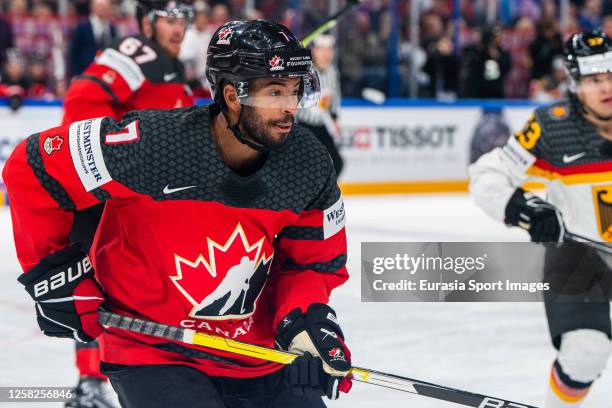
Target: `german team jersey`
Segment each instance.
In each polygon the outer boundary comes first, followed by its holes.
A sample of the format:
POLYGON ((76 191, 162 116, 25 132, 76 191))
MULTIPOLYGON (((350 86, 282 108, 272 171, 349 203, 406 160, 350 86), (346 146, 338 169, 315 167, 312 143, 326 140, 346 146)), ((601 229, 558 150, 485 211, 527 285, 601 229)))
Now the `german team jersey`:
POLYGON ((470 189, 477 203, 491 216, 503 222, 507 203, 516 188, 529 181, 539 181, 547 184, 547 200, 556 206, 561 212, 569 231, 600 241, 612 242, 612 142, 599 135, 595 127, 585 120, 581 112, 576 112, 570 103, 563 101, 535 110, 522 130, 515 133, 503 147, 499 147, 484 155, 469 168, 471 182, 470 189))

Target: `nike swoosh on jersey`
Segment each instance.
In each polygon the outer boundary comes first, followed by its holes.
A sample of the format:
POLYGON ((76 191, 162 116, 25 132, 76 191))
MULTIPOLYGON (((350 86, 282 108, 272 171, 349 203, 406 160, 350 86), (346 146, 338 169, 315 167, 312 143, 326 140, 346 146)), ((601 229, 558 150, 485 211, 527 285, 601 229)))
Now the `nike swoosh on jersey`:
POLYGON ((170 186, 168 185, 166 185, 163 190, 163 193, 166 194, 172 194, 180 191, 197 187, 198 186, 189 186, 174 188, 170 188, 170 186))
POLYGON ((164 74, 163 78, 166 82, 170 81, 176 77, 178 75, 175 73, 166 73, 168 74, 164 74))
POLYGON ((586 152, 582 152, 577 154, 571 155, 564 155, 562 161, 563 159, 563 163, 570 163, 586 155, 586 152))

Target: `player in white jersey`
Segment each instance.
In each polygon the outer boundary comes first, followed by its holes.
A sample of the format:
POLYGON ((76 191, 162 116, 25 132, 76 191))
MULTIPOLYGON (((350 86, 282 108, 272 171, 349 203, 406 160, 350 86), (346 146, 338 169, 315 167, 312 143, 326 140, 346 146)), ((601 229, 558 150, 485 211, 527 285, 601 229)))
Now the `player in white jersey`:
MULTIPOLYGON (((503 147, 499 147, 484 155, 469 168, 471 193, 477 204, 491 216, 509 225, 527 228, 533 242, 563 242, 566 230, 603 242, 612 242, 612 40, 599 31, 576 33, 565 43, 565 60, 572 82, 567 99, 535 110, 523 130, 516 133, 503 147), (538 180, 547 184, 547 195, 545 200, 520 188, 525 182, 538 180)), ((544 275, 554 288, 563 286, 563 294, 567 294, 569 281, 581 301, 561 302, 551 294, 544 296, 551 337, 558 354, 551 369, 545 408, 580 407, 595 379, 600 376, 612 351, 609 294, 610 267, 602 253, 583 245, 564 242, 561 249, 549 247, 546 254, 544 275), (602 289, 596 299, 592 296, 593 283, 609 282, 596 287, 602 289)))

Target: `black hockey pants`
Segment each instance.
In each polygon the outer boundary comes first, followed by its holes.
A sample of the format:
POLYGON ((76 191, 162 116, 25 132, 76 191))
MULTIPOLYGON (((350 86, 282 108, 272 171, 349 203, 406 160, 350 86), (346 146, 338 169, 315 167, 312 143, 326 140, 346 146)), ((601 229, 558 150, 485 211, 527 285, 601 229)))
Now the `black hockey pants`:
POLYGON ((326 408, 321 397, 295 396, 285 384, 282 370, 265 376, 245 379, 222 377, 211 377, 191 367, 180 365, 159 365, 125 366, 103 364, 103 372, 107 374, 113 387, 118 394, 122 407, 127 408, 249 408, 326 408))

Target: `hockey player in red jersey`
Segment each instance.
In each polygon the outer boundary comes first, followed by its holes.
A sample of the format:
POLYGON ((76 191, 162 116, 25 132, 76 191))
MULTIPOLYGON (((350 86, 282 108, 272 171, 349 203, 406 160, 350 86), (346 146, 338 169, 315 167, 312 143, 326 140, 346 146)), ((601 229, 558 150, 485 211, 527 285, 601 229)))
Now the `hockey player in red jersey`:
POLYGON ((612 351, 609 288, 611 275, 609 257, 588 246, 571 242, 563 242, 566 229, 597 241, 612 242, 612 86, 612 40, 599 31, 576 33, 565 43, 565 60, 572 82, 567 99, 536 109, 524 128, 509 139, 505 146, 494 149, 470 166, 470 190, 476 201, 488 214, 510 225, 527 228, 533 242, 560 243, 547 247, 543 274, 552 289, 544 298, 551 339, 559 354, 551 367, 545 408, 578 408, 603 370, 612 351), (521 188, 527 181, 540 181, 547 185, 546 200, 521 188))
MULTIPOLYGON (((137 6, 137 19, 141 34, 119 39, 114 45, 103 51, 84 73, 73 80, 65 97, 63 124, 68 124, 80 120, 104 116, 110 116, 117 120, 131 110, 144 109, 168 109, 194 105, 190 90, 185 81, 183 65, 177 58, 184 35, 192 13, 191 6, 180 2, 164 0, 141 0, 137 6)), ((102 382, 106 377, 100 372, 99 347, 96 341, 88 343, 76 343, 76 364, 79 371, 79 382, 75 390, 73 399, 66 404, 67 408, 91 407, 104 408, 108 406, 102 390, 102 382)), ((90 246, 104 207, 103 203, 75 214, 77 221, 71 234, 71 242, 80 242, 86 253, 90 246)))
POLYGON ((327 305, 331 291, 347 279, 344 207, 331 160, 324 147, 306 129, 292 123, 297 110, 317 103, 319 86, 309 53, 285 26, 263 20, 227 23, 214 34, 208 50, 207 74, 216 102, 208 107, 130 112, 120 123, 108 117, 84 120, 30 136, 16 148, 2 171, 9 195, 18 258, 25 272, 19 279, 35 302, 39 325, 45 334, 85 341, 100 338, 103 366, 124 407, 206 406, 211 407, 323 407, 322 394, 332 399, 349 390, 350 355, 334 311, 327 305), (304 354, 292 364, 286 366, 112 328, 105 330, 97 323, 97 309, 102 303, 115 312, 211 333, 304 354), (68 236, 75 220, 74 211, 89 207, 106 200, 106 208, 88 258, 78 246, 70 246, 68 236))
POLYGON ((178 57, 181 43, 192 14, 191 7, 178 1, 157 0, 139 0, 137 7, 137 16, 141 34, 120 38, 113 47, 105 49, 85 71, 73 80, 64 98, 65 109, 63 123, 68 124, 79 120, 96 117, 109 116, 118 120, 129 111, 143 109, 166 109, 190 106, 194 103, 190 88, 185 84, 184 68, 178 57))

